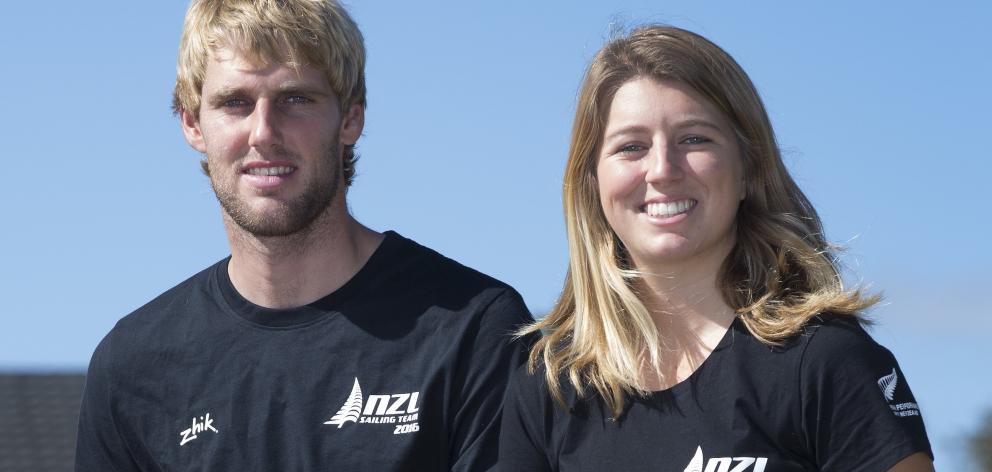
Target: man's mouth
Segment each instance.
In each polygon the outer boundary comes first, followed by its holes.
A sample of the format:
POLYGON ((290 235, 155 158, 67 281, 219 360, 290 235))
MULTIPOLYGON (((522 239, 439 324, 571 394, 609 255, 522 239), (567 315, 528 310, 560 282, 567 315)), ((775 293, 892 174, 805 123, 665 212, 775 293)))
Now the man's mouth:
POLYGON ((295 169, 294 167, 286 166, 275 166, 271 167, 253 167, 247 169, 243 172, 250 175, 269 176, 277 176, 286 175, 292 173, 295 169))
POLYGON ((658 202, 645 204, 641 210, 645 212, 651 217, 668 218, 687 212, 696 206, 698 202, 693 199, 687 199, 669 202, 658 202))

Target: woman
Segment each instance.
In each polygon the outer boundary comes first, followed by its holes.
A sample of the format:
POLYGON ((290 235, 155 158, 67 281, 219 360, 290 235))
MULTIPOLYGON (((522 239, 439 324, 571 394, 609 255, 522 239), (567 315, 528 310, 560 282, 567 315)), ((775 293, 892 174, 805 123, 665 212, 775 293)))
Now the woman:
POLYGON ((564 183, 564 199, 571 265, 561 298, 549 316, 520 332, 546 334, 533 348, 527 370, 519 372, 506 396, 499 459, 503 470, 740 472, 745 471, 930 471, 932 455, 918 407, 892 355, 865 334, 858 314, 878 300, 844 288, 816 211, 784 168, 764 106, 747 76, 730 56, 703 37, 677 28, 650 25, 609 43, 594 58, 580 92, 564 183))

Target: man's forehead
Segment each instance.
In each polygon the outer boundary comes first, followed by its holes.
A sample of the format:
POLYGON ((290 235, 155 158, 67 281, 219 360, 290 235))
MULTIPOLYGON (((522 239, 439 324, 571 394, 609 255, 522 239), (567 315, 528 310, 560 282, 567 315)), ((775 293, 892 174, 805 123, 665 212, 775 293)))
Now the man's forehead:
POLYGON ((273 61, 254 55, 250 55, 238 50, 226 47, 221 47, 213 49, 208 56, 204 80, 204 89, 212 85, 221 86, 226 83, 245 81, 269 80, 279 82, 297 82, 306 83, 310 86, 330 87, 325 78, 321 72, 309 66, 273 61))
POLYGON ((201 101, 212 108, 216 108, 229 99, 236 98, 254 100, 263 97, 275 98, 287 94, 302 94, 312 98, 324 97, 327 104, 336 107, 340 105, 336 95, 323 74, 310 67, 303 67, 298 70, 279 64, 271 64, 256 66, 248 62, 240 62, 236 56, 225 61, 213 60, 208 63, 206 76, 200 91, 201 101))
POLYGON ((207 56, 207 68, 211 65, 222 65, 246 72, 257 71, 263 71, 275 68, 284 67, 294 69, 302 69, 299 65, 290 59, 291 54, 284 54, 279 57, 270 57, 260 52, 255 52, 242 48, 234 48, 227 46, 217 46, 210 49, 207 56))

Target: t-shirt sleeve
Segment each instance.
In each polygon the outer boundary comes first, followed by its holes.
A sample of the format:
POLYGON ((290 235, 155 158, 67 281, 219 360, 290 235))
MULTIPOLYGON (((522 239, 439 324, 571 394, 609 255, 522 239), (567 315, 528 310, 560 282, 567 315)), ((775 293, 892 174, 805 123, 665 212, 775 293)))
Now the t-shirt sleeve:
POLYGON ((457 406, 450 429, 451 471, 480 471, 491 470, 496 464, 500 422, 504 395, 510 374, 523 362, 533 339, 514 339, 513 334, 519 327, 534 320, 519 294, 511 289, 506 289, 489 304, 481 315, 471 343, 466 345, 457 381, 460 386, 457 406))
POLYGON ((75 468, 76 472, 105 471, 127 472, 140 470, 133 460, 116 422, 116 416, 112 406, 111 394, 114 381, 110 334, 97 347, 92 357, 86 378, 78 425, 75 456, 75 468))
POLYGON ((543 372, 532 374, 527 373, 526 366, 522 366, 511 378, 504 403, 499 451, 499 471, 504 472, 530 471, 541 472, 553 470, 548 461, 548 453, 554 412, 551 398, 544 384, 543 372))
POLYGON ((803 400, 803 421, 807 441, 819 470, 826 472, 839 471, 885 471, 913 453, 922 452, 933 456, 918 405, 900 368, 891 352, 873 341, 863 329, 854 322, 833 320, 815 328, 803 355, 800 370, 800 387, 803 400))

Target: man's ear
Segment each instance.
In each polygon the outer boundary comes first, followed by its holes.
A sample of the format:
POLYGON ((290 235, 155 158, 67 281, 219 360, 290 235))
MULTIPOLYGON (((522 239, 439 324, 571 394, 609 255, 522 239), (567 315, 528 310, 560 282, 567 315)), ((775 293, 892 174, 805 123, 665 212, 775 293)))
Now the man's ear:
POLYGON ((354 145, 361 135, 364 127, 364 107, 359 104, 353 104, 342 115, 340 127, 340 140, 343 145, 354 145))
POLYGON ((180 113, 181 126, 185 138, 188 144, 194 149, 202 153, 206 153, 206 148, 202 132, 198 121, 198 117, 193 113, 183 108, 180 113))

